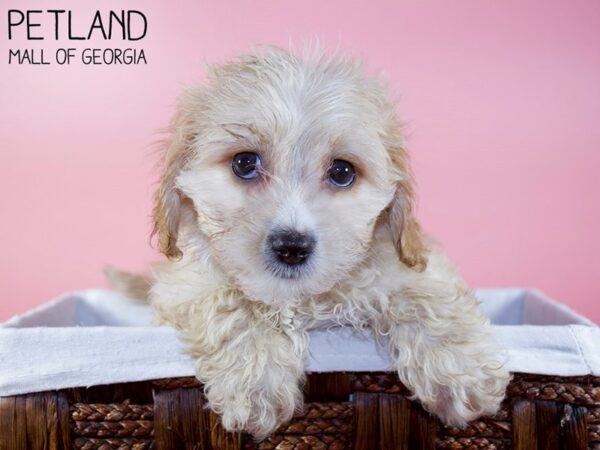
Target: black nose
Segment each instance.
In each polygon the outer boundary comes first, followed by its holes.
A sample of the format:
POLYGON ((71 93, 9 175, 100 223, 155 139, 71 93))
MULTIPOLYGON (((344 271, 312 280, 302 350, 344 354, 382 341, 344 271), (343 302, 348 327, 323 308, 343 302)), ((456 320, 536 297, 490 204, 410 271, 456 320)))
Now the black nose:
POLYGON ((311 236, 307 234, 289 230, 273 232, 269 238, 272 249, 278 260, 283 263, 290 265, 296 265, 305 262, 314 249, 315 243, 315 239, 311 236))

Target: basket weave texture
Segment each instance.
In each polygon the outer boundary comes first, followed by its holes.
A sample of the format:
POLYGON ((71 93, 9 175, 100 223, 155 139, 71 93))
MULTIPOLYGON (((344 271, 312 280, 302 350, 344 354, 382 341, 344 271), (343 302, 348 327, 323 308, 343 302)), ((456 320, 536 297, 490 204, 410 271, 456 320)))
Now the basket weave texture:
POLYGON ((392 373, 345 373, 309 374, 305 390, 305 405, 290 422, 280 427, 273 435, 261 442, 256 442, 246 435, 225 433, 217 416, 204 407, 202 388, 193 378, 179 378, 71 389, 0 398, 0 450, 114 450, 208 450, 213 449, 232 450, 379 449, 401 450, 438 449, 515 449, 600 450, 600 377, 557 377, 516 374, 507 391, 507 396, 498 415, 477 420, 462 429, 445 426, 424 411, 418 403, 407 398, 411 395, 392 373))

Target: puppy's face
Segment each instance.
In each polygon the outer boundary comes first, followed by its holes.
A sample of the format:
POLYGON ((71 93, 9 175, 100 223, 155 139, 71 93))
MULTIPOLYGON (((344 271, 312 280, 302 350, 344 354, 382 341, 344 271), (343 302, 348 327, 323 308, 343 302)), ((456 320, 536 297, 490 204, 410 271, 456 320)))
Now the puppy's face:
POLYGON ((362 261, 370 245, 375 225, 382 214, 389 216, 390 230, 402 253, 401 230, 410 220, 410 186, 404 187, 408 177, 401 147, 390 152, 390 140, 400 138, 390 130, 392 114, 379 84, 363 78, 355 62, 328 59, 302 61, 284 52, 274 51, 264 55, 256 55, 212 70, 207 88, 187 91, 174 124, 174 139, 167 153, 167 165, 157 200, 157 228, 167 256, 201 239, 215 261, 250 298, 270 303, 280 303, 296 298, 328 291, 362 261), (180 219, 167 216, 184 213, 181 199, 187 200, 194 224, 180 244, 176 242, 180 219))

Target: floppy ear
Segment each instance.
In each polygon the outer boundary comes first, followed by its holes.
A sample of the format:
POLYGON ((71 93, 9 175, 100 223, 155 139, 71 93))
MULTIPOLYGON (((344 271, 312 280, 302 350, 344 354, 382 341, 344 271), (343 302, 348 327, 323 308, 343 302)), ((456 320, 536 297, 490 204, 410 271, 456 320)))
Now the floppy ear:
POLYGON ((183 205, 186 199, 176 186, 176 179, 184 166, 189 153, 190 143, 193 138, 191 131, 191 122, 188 114, 180 102, 179 108, 171 124, 171 137, 166 148, 163 170, 159 185, 154 197, 153 217, 154 225, 152 235, 158 235, 158 247, 161 252, 170 259, 180 258, 183 254, 177 244, 179 229, 184 207, 183 205))
POLYGON ((393 130, 388 136, 388 150, 395 170, 399 178, 393 199, 389 206, 388 215, 392 238, 400 260, 406 265, 421 273, 427 266, 427 250, 420 227, 414 214, 414 195, 413 184, 409 164, 408 156, 403 147, 402 139, 398 127, 394 126, 393 130))

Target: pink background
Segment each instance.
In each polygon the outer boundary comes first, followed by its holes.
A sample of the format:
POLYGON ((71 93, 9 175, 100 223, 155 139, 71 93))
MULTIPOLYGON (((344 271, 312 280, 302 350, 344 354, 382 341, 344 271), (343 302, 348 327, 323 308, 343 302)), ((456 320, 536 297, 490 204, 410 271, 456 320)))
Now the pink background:
MULTIPOLYGON (((600 3, 596 1, 374 1, 188 0, 175 2, 130 0, 96 2, 94 9, 141 9, 149 19, 148 37, 135 45, 145 47, 148 66, 21 66, 8 64, 8 47, 41 47, 39 42, 7 41, 6 8, 65 8, 74 10, 74 28, 83 29, 92 18, 92 7, 76 6, 84 2, 3 0, 0 51, 0 237, 1 321, 65 291, 105 286, 100 269, 107 263, 140 271, 159 256, 149 246, 151 196, 156 178, 154 143, 173 112, 174 99, 182 86, 199 80, 204 72, 203 61, 221 61, 248 48, 250 43, 270 43, 286 46, 290 36, 297 42, 314 35, 330 46, 340 45, 367 59, 370 70, 385 70, 400 101, 400 111, 407 123, 420 199, 419 215, 426 229, 437 236, 473 287, 525 286, 538 288, 600 323, 600 239, 600 3)), ((122 41, 104 42, 97 39, 77 47, 126 46, 122 41)), ((40 44, 51 50, 73 43, 50 40, 40 44)))

